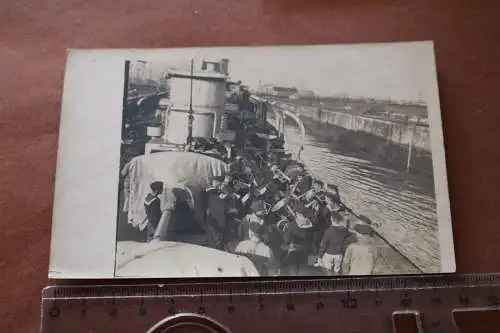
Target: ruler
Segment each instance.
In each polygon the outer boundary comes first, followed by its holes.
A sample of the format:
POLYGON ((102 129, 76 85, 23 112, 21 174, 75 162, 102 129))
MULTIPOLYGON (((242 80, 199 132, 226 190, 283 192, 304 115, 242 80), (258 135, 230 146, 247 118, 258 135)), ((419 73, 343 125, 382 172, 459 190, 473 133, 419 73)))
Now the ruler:
POLYGON ((208 282, 185 280, 163 284, 137 284, 85 286, 79 285, 46 287, 42 293, 41 333, 98 333, 102 332, 139 333, 167 333, 196 332, 203 333, 288 332, 364 332, 377 333, 398 332, 398 322, 411 322, 414 332, 437 333, 456 332, 456 314, 468 312, 485 312, 500 313, 500 274, 475 274, 471 275, 448 275, 358 278, 274 280, 203 280, 208 282))

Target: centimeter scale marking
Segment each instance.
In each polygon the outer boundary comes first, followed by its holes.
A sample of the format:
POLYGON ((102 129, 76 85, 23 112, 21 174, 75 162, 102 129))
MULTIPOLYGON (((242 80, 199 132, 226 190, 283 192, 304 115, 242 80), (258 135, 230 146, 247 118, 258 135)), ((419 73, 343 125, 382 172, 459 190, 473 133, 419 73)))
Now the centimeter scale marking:
POLYGON ((456 332, 452 314, 463 311, 500 311, 500 274, 476 274, 472 275, 449 275, 287 280, 262 280, 193 282, 188 280, 168 284, 77 286, 49 286, 42 292, 42 318, 41 329, 42 333, 77 332, 123 332, 211 332, 274 332, 278 331, 301 332, 308 330, 316 332, 368 332, 377 333, 394 332, 394 316, 413 314, 421 332, 439 333, 456 332), (197 329, 183 331, 183 325, 195 325, 197 329))

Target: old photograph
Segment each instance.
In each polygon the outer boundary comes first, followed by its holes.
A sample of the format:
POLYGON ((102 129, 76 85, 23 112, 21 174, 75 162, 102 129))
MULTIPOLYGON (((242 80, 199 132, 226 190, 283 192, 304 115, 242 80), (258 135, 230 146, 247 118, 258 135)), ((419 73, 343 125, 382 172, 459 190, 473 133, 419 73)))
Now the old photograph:
POLYGON ((413 274, 451 272, 455 269, 436 73, 432 43, 418 43, 292 47, 203 48, 164 50, 151 56, 139 51, 120 61, 122 80, 116 82, 123 94, 120 104, 121 138, 114 188, 118 199, 110 204, 116 211, 114 249, 114 277, 329 276, 352 275, 413 274))

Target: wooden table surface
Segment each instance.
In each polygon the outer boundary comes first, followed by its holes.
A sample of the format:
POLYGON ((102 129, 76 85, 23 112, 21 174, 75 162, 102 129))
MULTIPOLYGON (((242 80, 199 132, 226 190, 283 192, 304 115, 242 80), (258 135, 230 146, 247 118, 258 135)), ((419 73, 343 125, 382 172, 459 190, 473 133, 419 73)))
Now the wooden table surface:
POLYGON ((150 1, 110 0, 0 0, 0 186, 1 238, 0 242, 1 330, 5 332, 34 332, 38 330, 40 291, 47 283, 52 201, 65 50, 69 48, 151 48, 179 46, 211 46, 402 41, 415 40, 435 40, 451 201, 453 213, 458 272, 487 272, 500 271, 500 146, 500 5, 499 1, 375 0, 154 0, 150 1))

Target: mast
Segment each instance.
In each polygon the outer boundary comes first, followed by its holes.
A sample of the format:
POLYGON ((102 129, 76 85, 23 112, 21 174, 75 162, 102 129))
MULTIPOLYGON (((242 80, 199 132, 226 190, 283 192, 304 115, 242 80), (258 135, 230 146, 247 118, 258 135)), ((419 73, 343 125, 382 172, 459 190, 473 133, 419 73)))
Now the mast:
POLYGON ((193 78, 194 72, 193 74, 194 59, 191 59, 190 78, 190 97, 188 117, 188 130, 187 145, 191 144, 193 139, 192 135, 193 129, 193 120, 194 120, 192 103, 193 95, 193 78))

